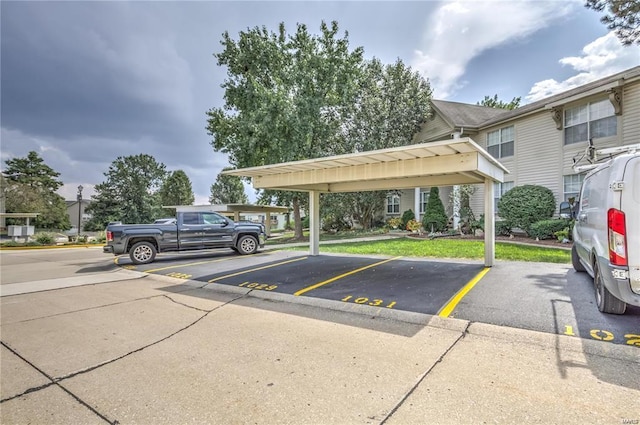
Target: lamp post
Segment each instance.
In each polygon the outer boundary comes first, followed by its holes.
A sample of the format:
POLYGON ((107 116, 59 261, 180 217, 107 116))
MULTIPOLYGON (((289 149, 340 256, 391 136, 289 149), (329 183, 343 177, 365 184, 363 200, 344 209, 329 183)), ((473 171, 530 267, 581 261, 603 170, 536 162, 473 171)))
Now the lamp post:
POLYGON ((77 195, 78 207, 78 215, 77 234, 77 238, 79 241, 80 235, 81 224, 82 212, 82 194, 83 186, 79 185, 77 189, 78 189, 77 195))

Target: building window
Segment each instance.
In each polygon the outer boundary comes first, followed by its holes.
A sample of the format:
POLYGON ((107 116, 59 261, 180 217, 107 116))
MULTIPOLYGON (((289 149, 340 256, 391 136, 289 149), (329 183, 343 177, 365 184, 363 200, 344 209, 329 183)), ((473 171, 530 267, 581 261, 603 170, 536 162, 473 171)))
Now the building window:
POLYGON ((400 197, 397 195, 390 195, 388 196, 387 197, 387 214, 399 214, 400 212, 400 197))
POLYGON ((511 126, 487 133, 487 151, 495 158, 501 158, 515 155, 514 154, 514 126, 511 126))
POLYGON ((563 185, 564 189, 563 194, 563 201, 569 201, 569 198, 574 198, 574 201, 578 199, 581 186, 584 179, 584 174, 576 174, 572 175, 567 175, 563 176, 563 185))
POLYGON ((613 106, 609 100, 603 100, 572 108, 565 109, 564 116, 565 145, 587 141, 592 138, 599 138, 613 136, 617 135, 617 118, 615 114, 613 106))
POLYGON ((420 214, 424 214, 426 212, 429 195, 430 192, 420 192, 420 214))
POLYGON ((494 208, 495 214, 498 214, 498 202, 504 194, 514 187, 514 182, 505 182, 503 183, 494 183, 494 208))

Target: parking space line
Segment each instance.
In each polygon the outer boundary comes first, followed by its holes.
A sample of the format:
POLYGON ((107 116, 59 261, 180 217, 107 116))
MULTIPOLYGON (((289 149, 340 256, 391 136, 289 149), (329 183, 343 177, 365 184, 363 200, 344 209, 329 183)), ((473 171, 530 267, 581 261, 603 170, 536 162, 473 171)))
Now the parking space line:
POLYGON ((298 261, 307 259, 309 257, 305 256, 305 257, 296 258, 294 259, 281 262, 268 265, 239 272, 230 274, 228 275, 222 276, 209 280, 208 283, 212 283, 217 281, 223 279, 240 275, 274 267, 298 261))
POLYGON ((305 293, 342 278, 359 272, 375 266, 380 265, 403 257, 399 256, 388 259, 366 266, 360 268, 334 277, 327 280, 323 281, 302 289, 294 293, 294 296, 299 296, 305 293))
POLYGON ((182 267, 199 265, 218 262, 230 260, 240 258, 237 256, 234 256, 230 257, 226 257, 213 260, 204 261, 191 263, 182 264, 153 269, 149 270, 145 270, 144 272, 149 273, 170 269, 182 267))
POLYGON ((441 309, 438 313, 438 317, 448 318, 452 312, 465 295, 479 282, 490 269, 490 267, 485 267, 470 281, 453 296, 441 309))

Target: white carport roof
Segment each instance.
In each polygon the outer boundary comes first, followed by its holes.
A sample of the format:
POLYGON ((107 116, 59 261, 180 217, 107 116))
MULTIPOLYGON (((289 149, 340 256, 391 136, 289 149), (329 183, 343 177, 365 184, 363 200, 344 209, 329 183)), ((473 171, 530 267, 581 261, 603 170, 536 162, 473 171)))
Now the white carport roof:
POLYGON ((468 138, 449 140, 371 151, 269 165, 226 171, 222 174, 251 177, 254 188, 300 191, 349 192, 368 190, 385 190, 465 184, 481 184, 488 178, 493 181, 502 182, 507 169, 472 140, 468 138))
POLYGON ((318 206, 320 192, 350 192, 470 184, 485 184, 485 264, 490 267, 493 263, 495 238, 493 202, 493 182, 502 182, 508 170, 470 138, 457 139, 411 145, 400 147, 269 165, 226 171, 222 174, 251 177, 254 188, 310 192, 311 243, 310 248, 312 256, 318 254, 319 219, 318 206))

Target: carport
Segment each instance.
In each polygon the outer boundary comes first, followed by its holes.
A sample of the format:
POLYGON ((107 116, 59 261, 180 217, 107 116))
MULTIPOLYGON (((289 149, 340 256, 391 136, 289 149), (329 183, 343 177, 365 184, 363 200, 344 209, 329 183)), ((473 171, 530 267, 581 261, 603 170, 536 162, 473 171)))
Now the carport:
POLYGON ((495 257, 494 195, 493 182, 502 182, 508 170, 469 137, 363 152, 225 171, 223 174, 252 178, 253 188, 309 192, 310 202, 310 255, 319 255, 319 198, 321 193, 406 189, 418 187, 448 186, 467 184, 484 184, 485 244, 485 266, 489 267, 493 265, 495 257))

